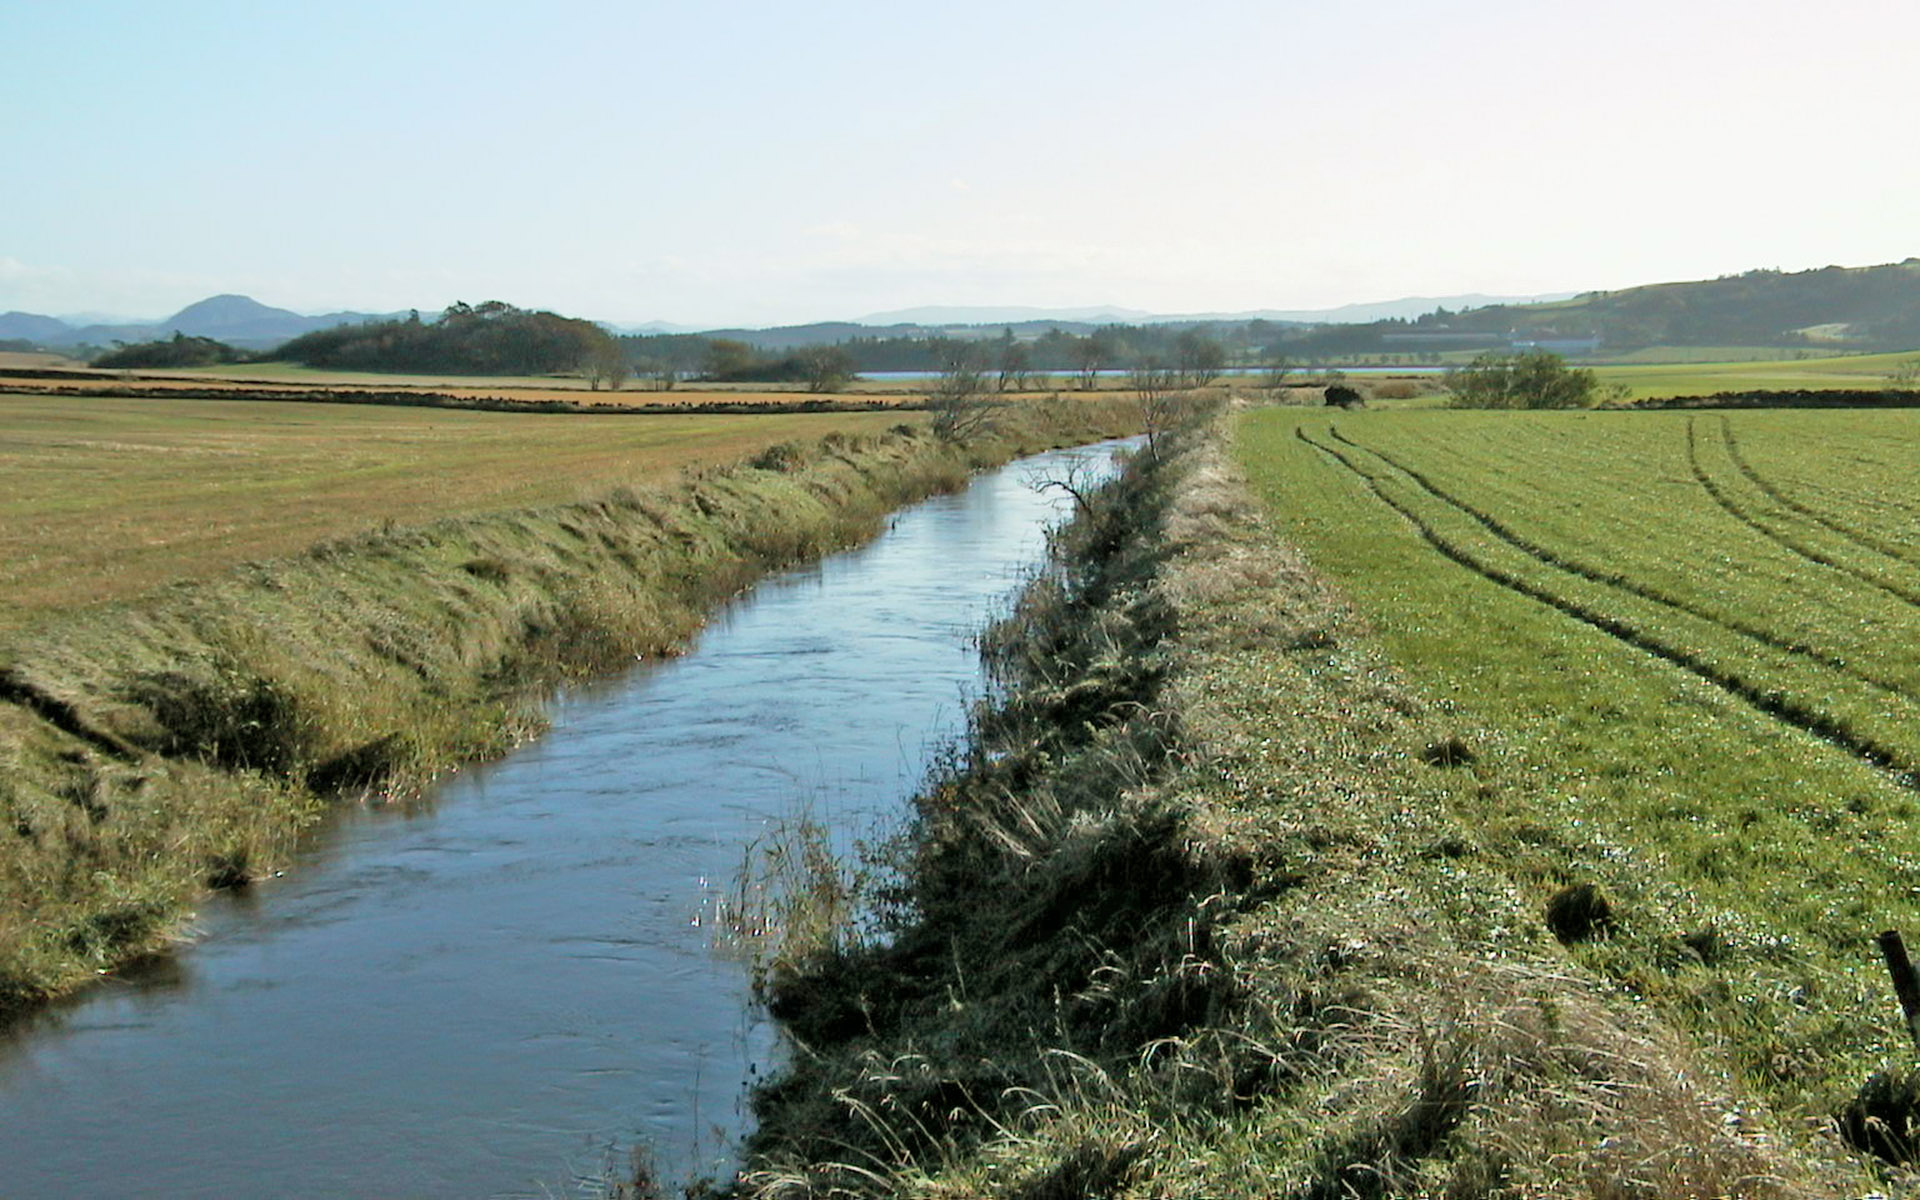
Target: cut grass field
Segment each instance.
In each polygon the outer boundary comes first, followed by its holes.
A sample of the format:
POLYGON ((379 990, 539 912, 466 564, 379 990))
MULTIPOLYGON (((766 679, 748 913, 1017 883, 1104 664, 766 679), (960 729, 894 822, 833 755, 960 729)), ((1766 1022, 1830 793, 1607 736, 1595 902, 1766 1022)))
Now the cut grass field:
POLYGON ((390 522, 409 526, 444 517, 573 501, 620 486, 660 482, 686 467, 737 461, 780 441, 813 441, 830 432, 875 433, 918 416, 886 413, 647 416, 593 418, 394 407, 229 401, 0 396, 0 594, 0 638, 44 613, 135 597, 167 583, 210 575, 244 561, 284 555, 390 522))
POLYGON ((1245 419, 1240 453, 1281 534, 1347 591, 1417 688, 1444 705, 1477 758, 1451 802, 1486 856, 1538 912, 1556 888, 1593 881, 1614 897, 1615 934, 1570 948, 1573 959, 1671 1022, 1781 1117, 1781 1127, 1810 1137, 1871 1072, 1910 1056, 1872 936, 1885 927, 1920 932, 1920 551, 1920 415, 1912 412, 1566 413, 1367 412, 1333 417, 1272 409, 1245 419))

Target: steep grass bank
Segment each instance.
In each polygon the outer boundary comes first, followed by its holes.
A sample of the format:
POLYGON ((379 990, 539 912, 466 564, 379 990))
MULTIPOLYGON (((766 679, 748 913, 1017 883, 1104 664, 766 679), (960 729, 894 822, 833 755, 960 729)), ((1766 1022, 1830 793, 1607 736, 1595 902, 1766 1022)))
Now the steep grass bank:
MULTIPOLYGON (((1771 1117, 1709 1047, 1697 1047, 1571 954, 1550 929, 1542 882, 1508 851, 1577 839, 1514 804, 1517 764, 1491 765, 1486 734, 1406 683, 1355 610, 1269 529, 1216 439, 1134 472, 1058 540, 1062 558, 987 644, 1000 691, 976 716, 971 739, 918 800, 916 820, 878 870, 869 925, 806 921, 809 896, 844 912, 846 888, 837 876, 790 896, 792 940, 768 961, 769 1003, 795 1036, 794 1065, 760 1095, 760 1125, 735 1192, 753 1196, 897 1195, 931 1197, 1812 1196, 1866 1189, 1865 1173, 1827 1138, 1771 1117)), ((1560 918, 1562 936, 1591 934, 1560 918)))
POLYGON ((139 604, 42 624, 7 648, 0 688, 0 1012, 31 1004, 163 943, 199 890, 240 884, 281 860, 291 840, 334 793, 405 795, 452 763, 498 753, 539 727, 538 696, 556 681, 675 651, 713 605, 766 571, 863 540, 899 504, 962 485, 971 469, 1033 450, 1125 432, 1134 414, 1120 404, 1033 409, 1005 422, 994 437, 960 450, 907 426, 883 435, 831 435, 813 444, 783 443, 736 467, 697 469, 657 491, 621 489, 591 501, 368 533, 166 591, 139 604))

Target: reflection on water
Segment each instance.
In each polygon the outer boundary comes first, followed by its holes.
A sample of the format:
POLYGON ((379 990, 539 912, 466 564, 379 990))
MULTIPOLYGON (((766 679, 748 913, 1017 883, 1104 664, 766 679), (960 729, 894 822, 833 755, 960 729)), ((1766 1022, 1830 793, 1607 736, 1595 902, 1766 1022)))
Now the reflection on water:
MULTIPOLYGON (((498 763, 457 775, 418 809, 346 809, 316 834, 284 877, 205 903, 196 942, 0 1034, 0 1196, 543 1196, 571 1194, 636 1144, 650 1144, 670 1178, 723 1172, 745 1119, 744 1086, 775 1054, 775 1034, 750 1003, 741 964, 713 951, 700 914, 740 864, 743 846, 800 803, 844 830, 882 822, 921 778, 930 746, 956 729, 979 671, 967 640, 1037 557, 1058 503, 1030 488, 1031 462, 982 477, 968 492, 907 509, 875 544, 770 581, 718 615, 691 654, 569 693, 553 702, 551 734, 498 763)), ((1104 449, 1061 453, 1104 461, 1104 449)))

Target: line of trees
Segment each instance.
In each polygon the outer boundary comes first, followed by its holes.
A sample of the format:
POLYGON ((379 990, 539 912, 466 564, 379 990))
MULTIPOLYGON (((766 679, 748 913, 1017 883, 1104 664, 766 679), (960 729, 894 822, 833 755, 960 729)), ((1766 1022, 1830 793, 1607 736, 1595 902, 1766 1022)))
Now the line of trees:
POLYGON ((596 387, 604 383, 617 387, 631 369, 628 356, 615 338, 593 322, 542 311, 527 311, 497 300, 475 305, 459 302, 447 308, 436 321, 423 321, 417 312, 404 319, 339 326, 302 335, 267 353, 266 358, 328 368, 407 372, 429 371, 484 375, 529 375, 580 372, 596 387))
POLYGON ((250 361, 253 355, 225 343, 211 338, 186 335, 176 331, 171 338, 119 346, 93 359, 91 365, 103 368, 191 368, 250 361))
POLYGON ((1270 326, 1253 336, 1277 344, 1277 327, 1261 321, 1235 327, 1237 336, 1223 337, 1209 327, 1107 326, 1083 335, 1056 329, 1031 339, 1016 338, 1010 329, 990 338, 961 338, 936 334, 879 338, 855 337, 832 345, 776 350, 759 348, 739 338, 692 334, 629 335, 619 339, 635 372, 667 388, 679 379, 696 378, 717 382, 805 383, 814 390, 831 391, 865 371, 947 371, 961 346, 998 391, 1019 391, 1037 374, 1069 374, 1082 388, 1091 388, 1101 371, 1123 369, 1148 361, 1170 365, 1185 384, 1196 386, 1210 382, 1233 363, 1261 365, 1270 360, 1265 342, 1249 339, 1248 325, 1270 326))

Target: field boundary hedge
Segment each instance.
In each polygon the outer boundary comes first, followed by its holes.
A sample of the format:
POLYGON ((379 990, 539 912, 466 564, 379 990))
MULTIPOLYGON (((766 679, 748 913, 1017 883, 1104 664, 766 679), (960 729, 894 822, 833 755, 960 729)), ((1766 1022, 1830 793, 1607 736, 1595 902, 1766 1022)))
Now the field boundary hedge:
MULTIPOLYGON (((418 407, 493 412, 614 416, 631 415, 692 415, 904 411, 925 408, 925 401, 904 403, 887 400, 799 399, 792 401, 704 401, 676 404, 623 404, 460 396, 441 392, 319 388, 116 387, 105 393, 115 398, 173 400, 183 399, 418 407)), ((0 394, 36 395, 85 395, 72 389, 20 386, 0 382, 0 394)))
POLYGON ((1810 408, 1897 408, 1920 407, 1920 391, 1896 389, 1783 389, 1778 390, 1729 391, 1710 394, 1645 398, 1615 405, 1599 406, 1644 410, 1696 409, 1810 408))

